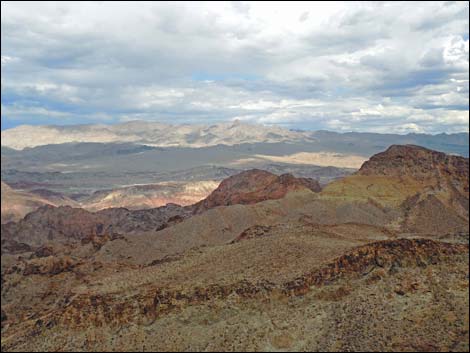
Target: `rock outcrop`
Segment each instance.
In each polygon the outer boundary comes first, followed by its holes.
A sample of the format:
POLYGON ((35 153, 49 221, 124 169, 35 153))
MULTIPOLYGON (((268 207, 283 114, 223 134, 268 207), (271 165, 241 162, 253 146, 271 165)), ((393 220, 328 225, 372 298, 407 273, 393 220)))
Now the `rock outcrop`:
POLYGON ((23 275, 26 276, 34 274, 45 275, 55 275, 67 271, 71 271, 75 267, 76 263, 71 257, 67 256, 56 257, 54 256, 48 256, 40 258, 34 259, 27 262, 23 271, 23 275))
POLYGON ((253 169, 241 173, 228 178, 223 181, 216 190, 211 193, 207 198, 194 205, 194 212, 199 213, 212 208, 220 206, 226 206, 238 204, 254 204, 262 201, 269 200, 279 199, 285 196, 288 192, 307 189, 316 192, 322 191, 318 182, 312 179, 304 178, 297 178, 289 174, 284 174, 280 176, 261 170, 253 169))
POLYGON ((428 234, 468 233, 469 209, 469 159, 427 149, 422 147, 410 145, 394 145, 385 151, 373 156, 353 175, 332 183, 325 188, 322 194, 327 197, 365 202, 372 202, 384 209, 393 209, 402 214, 397 222, 396 226, 401 232, 428 234))
POLYGON ((464 254, 469 252, 469 245, 444 243, 426 239, 396 239, 398 240, 381 241, 358 247, 347 253, 320 269, 304 275, 286 284, 285 289, 297 295, 302 294, 309 290, 310 286, 315 285, 328 284, 343 276, 358 276, 365 275, 377 268, 381 268, 391 273, 401 267, 419 266, 423 267, 443 261, 447 261, 457 254, 464 254))
POLYGON ((107 240, 115 238, 119 234, 127 234, 138 231, 160 230, 167 226, 178 222, 190 215, 190 211, 178 205, 170 204, 155 209, 131 211, 123 208, 109 209, 94 213, 82 209, 65 206, 60 207, 44 206, 30 213, 23 219, 16 223, 2 224, 2 251, 13 249, 20 252, 22 244, 28 246, 28 251, 32 247, 41 247, 47 244, 96 243, 102 243, 107 240))
POLYGON ((434 179, 436 186, 443 186, 444 183, 448 183, 461 192, 469 192, 469 159, 459 156, 450 155, 440 152, 427 149, 423 147, 411 145, 393 145, 385 151, 372 156, 360 169, 357 173, 359 175, 378 175, 404 178, 408 177, 425 182, 434 179))

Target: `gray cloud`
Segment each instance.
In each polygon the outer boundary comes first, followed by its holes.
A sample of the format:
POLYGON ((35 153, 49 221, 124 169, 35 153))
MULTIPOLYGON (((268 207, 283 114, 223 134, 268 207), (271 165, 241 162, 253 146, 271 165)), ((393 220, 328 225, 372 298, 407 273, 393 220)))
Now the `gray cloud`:
POLYGON ((136 119, 188 122, 209 122, 238 119, 303 128, 397 132, 441 132, 468 131, 468 4, 464 2, 450 3, 309 3, 269 4, 244 2, 218 3, 27 3, 2 1, 1 29, 2 49, 2 121, 10 125, 25 123, 109 122, 136 119))

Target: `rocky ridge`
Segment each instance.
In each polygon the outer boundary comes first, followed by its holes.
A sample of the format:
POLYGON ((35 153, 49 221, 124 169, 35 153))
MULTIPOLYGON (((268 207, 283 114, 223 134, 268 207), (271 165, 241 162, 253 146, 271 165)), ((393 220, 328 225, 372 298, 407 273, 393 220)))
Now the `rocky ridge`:
POLYGON ((278 176, 271 173, 259 170, 250 170, 228 178, 204 200, 191 206, 185 207, 173 204, 151 209, 137 210, 130 210, 123 208, 109 208, 93 213, 80 208, 44 206, 29 214, 19 222, 2 225, 2 250, 4 246, 12 252, 15 247, 20 250, 25 245, 35 247, 44 245, 49 242, 60 243, 66 243, 83 242, 92 238, 100 238, 105 242, 107 237, 116 234, 127 234, 135 232, 158 231, 185 220, 194 214, 199 214, 214 207, 241 204, 252 204, 267 200, 283 198, 288 192, 302 189, 320 191, 320 186, 315 180, 304 178, 296 178, 289 174, 278 176))
POLYGON ((226 179, 206 198, 193 206, 196 214, 209 209, 220 206, 228 206, 238 204, 254 204, 262 201, 279 199, 285 196, 289 192, 301 190, 309 190, 315 192, 320 192, 321 188, 318 182, 312 179, 304 178, 297 178, 289 174, 285 174, 278 176, 262 170, 255 169, 246 171, 226 179))

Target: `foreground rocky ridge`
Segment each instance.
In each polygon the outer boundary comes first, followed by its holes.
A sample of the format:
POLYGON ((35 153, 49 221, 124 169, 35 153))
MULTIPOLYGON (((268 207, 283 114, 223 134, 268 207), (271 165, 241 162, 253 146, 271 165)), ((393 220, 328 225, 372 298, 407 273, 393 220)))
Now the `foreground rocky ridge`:
MULTIPOLYGON (((143 350, 154 349, 184 350, 190 342, 173 335, 163 338, 159 333, 153 338, 143 332, 159 330, 162 325, 178 325, 178 317, 187 318, 180 322, 187 330, 193 325, 202 329, 195 336, 207 343, 214 339, 204 335, 204 327, 219 330, 217 317, 224 318, 229 305, 236 309, 234 327, 258 327, 247 318, 258 315, 255 307, 273 320, 281 320, 286 309, 299 318, 298 310, 304 310, 304 320, 295 322, 295 330, 286 335, 285 329, 274 326, 271 330, 256 329, 260 334, 256 340, 248 340, 240 347, 234 340, 236 336, 226 337, 224 343, 216 339, 218 349, 233 350, 241 347, 262 350, 262 345, 271 344, 278 348, 295 347, 301 342, 304 349, 332 349, 336 348, 373 349, 378 343, 383 350, 419 350, 425 347, 464 349, 468 346, 468 330, 456 316, 468 303, 464 299, 468 292, 468 246, 447 244, 426 240, 412 240, 401 239, 368 244, 355 248, 340 257, 288 282, 277 284, 267 281, 252 282, 244 280, 224 285, 214 284, 203 287, 164 288, 153 282, 136 290, 104 293, 91 289, 84 293, 69 293, 52 308, 33 317, 23 318, 7 311, 3 324, 5 334, 2 338, 2 348, 7 349, 14 347, 23 349, 40 348, 49 350, 94 349, 112 348, 124 350, 138 347, 143 350), (369 315, 369 319, 376 323, 384 319, 388 321, 395 307, 421 322, 421 333, 414 333, 414 327, 405 334, 397 324, 389 325, 388 338, 368 337, 367 329, 374 333, 373 327, 363 323, 351 337, 346 334, 344 325, 351 327, 360 318, 352 316, 354 308, 363 310, 360 315, 369 315), (426 301, 420 300, 427 291, 453 302, 443 319, 425 320, 427 313, 421 310, 426 301), (298 341, 306 328, 303 323, 315 317, 322 318, 315 326, 333 341, 298 341), (446 271, 445 292, 435 286, 446 271), (446 322, 456 327, 457 331, 449 326, 446 331, 438 331, 446 322), (448 330, 461 333, 457 335, 448 335, 448 330), (343 316, 337 316, 336 310, 343 310, 343 316), (453 291, 453 298, 446 295, 449 290, 453 291), (114 335, 119 331, 126 339, 114 335), (345 312, 341 307, 341 303, 348 306, 345 312), (404 298, 412 305, 402 304, 404 298), (53 334, 55 340, 46 339, 53 334), (357 300, 364 302, 357 307, 357 300), (21 330, 21 335, 16 335, 17 330, 21 330), (374 296, 380 301, 374 303, 374 296), (142 333, 146 338, 141 341, 142 333), (19 320, 15 329, 15 320, 19 320)), ((241 337, 248 335, 240 332, 241 337)))
MULTIPOLYGON (((342 279, 349 278, 358 278, 368 275, 377 269, 381 269, 380 273, 384 276, 398 272, 400 268, 409 267, 425 267, 443 262, 453 261, 455 256, 468 254, 468 245, 442 243, 420 239, 416 240, 398 239, 367 244, 356 248, 319 268, 305 274, 288 282, 280 284, 264 281, 254 283, 245 280, 228 285, 222 285, 214 284, 207 287, 198 287, 173 291, 158 288, 154 290, 154 295, 149 306, 141 307, 135 319, 139 321, 150 317, 151 321, 173 310, 180 309, 188 305, 196 305, 216 299, 225 299, 234 294, 241 299, 261 297, 273 294, 287 296, 297 296, 304 295, 311 290, 311 286, 319 286, 330 285, 342 279), (143 314, 144 318, 138 316, 143 314)), ((67 307, 65 316, 61 314, 60 318, 75 327, 89 324, 89 316, 95 316, 93 311, 103 312, 107 310, 108 314, 99 318, 95 317, 94 325, 99 326, 107 324, 118 325, 121 319, 128 323, 130 319, 120 316, 126 314, 125 303, 120 302, 120 293, 113 293, 107 297, 89 295, 76 297, 67 307), (118 300, 118 307, 114 307, 115 301, 118 300), (97 305, 90 305, 95 300, 97 305)), ((146 305, 148 299, 139 298, 130 305, 137 303, 146 305)), ((396 290, 401 294, 400 288, 396 290)))

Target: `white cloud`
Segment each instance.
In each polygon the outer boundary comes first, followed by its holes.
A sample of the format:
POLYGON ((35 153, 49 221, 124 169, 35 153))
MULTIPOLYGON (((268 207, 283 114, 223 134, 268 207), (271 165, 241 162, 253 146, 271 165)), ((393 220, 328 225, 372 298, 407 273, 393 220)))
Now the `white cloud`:
MULTIPOLYGON (((156 120, 194 122, 241 119, 299 127, 398 132, 415 131, 431 132, 468 130, 468 23, 468 3, 358 2, 286 2, 276 3, 254 2, 142 2, 25 3, 2 1, 2 105, 2 118, 34 122, 35 115, 30 108, 61 112, 73 119, 99 120, 100 115, 114 120, 138 118, 156 120)), ((50 114, 51 124, 56 115, 50 114)))
POLYGON ((1 55, 1 65, 3 66, 16 61, 18 60, 17 58, 5 55, 1 55))

